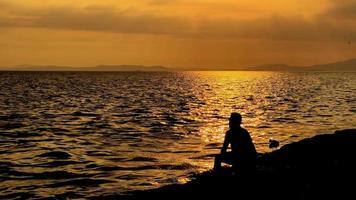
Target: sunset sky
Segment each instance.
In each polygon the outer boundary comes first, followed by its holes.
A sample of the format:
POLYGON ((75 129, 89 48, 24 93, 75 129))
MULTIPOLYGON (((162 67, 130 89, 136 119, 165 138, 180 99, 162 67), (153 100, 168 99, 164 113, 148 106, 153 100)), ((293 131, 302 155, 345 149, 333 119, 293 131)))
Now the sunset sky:
POLYGON ((172 67, 210 67, 218 69, 222 67, 237 67, 276 63, 285 63, 293 65, 306 65, 337 61, 356 57, 356 0, 45 0, 0 0, 0 66, 13 66, 26 64, 35 65, 53 65, 92 66, 102 64, 128 64, 161 65, 172 67))

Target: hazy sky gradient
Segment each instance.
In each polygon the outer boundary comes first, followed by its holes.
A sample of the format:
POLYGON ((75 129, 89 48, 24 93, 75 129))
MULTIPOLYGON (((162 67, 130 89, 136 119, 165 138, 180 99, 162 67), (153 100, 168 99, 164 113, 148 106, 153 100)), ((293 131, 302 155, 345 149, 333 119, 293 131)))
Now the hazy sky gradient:
POLYGON ((0 66, 11 66, 25 64, 91 66, 99 64, 129 64, 162 65, 173 67, 185 66, 204 67, 235 67, 274 63, 285 63, 297 65, 304 65, 329 62, 356 57, 356 0, 191 0, 29 0, 0 0, 0 66))

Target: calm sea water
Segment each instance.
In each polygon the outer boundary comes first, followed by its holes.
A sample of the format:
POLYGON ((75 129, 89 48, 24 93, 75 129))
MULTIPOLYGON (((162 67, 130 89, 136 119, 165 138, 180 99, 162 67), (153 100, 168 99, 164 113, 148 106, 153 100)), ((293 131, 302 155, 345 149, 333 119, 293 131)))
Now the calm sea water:
POLYGON ((77 197, 89 197, 158 187, 168 184, 186 182, 192 174, 212 168, 213 161, 212 154, 218 153, 227 127, 227 119, 232 111, 243 113, 243 126, 249 130, 259 152, 268 152, 268 139, 273 138, 279 140, 282 145, 321 133, 330 133, 335 130, 356 127, 356 73, 289 73, 267 72, 192 72, 162 73, 126 72, 111 73, 67 72, 0 72, 0 198, 30 198, 72 196, 77 197))

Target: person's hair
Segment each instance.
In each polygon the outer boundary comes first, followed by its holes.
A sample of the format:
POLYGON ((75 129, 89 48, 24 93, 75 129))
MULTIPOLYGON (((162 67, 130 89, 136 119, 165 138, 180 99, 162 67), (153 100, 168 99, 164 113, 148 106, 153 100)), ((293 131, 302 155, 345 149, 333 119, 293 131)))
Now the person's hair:
POLYGON ((230 128, 238 126, 240 126, 242 121, 242 117, 241 114, 237 113, 238 112, 234 112, 232 113, 231 114, 231 115, 229 119, 229 124, 230 128))

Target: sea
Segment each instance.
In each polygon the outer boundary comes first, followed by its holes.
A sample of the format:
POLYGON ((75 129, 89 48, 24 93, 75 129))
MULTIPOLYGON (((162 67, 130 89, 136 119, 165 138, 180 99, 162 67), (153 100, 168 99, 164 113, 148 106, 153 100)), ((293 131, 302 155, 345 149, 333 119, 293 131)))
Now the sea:
POLYGON ((90 198, 156 188, 171 184, 183 184, 194 178, 195 174, 211 169, 213 165, 214 155, 220 152, 225 133, 228 129, 228 118, 232 112, 240 112, 243 117, 243 127, 249 131, 259 153, 265 153, 275 150, 269 148, 269 139, 279 140, 281 146, 320 134, 332 133, 336 130, 356 127, 356 73, 348 72, 264 72, 213 71, 209 72, 0 72, 0 199, 82 198, 90 198))

